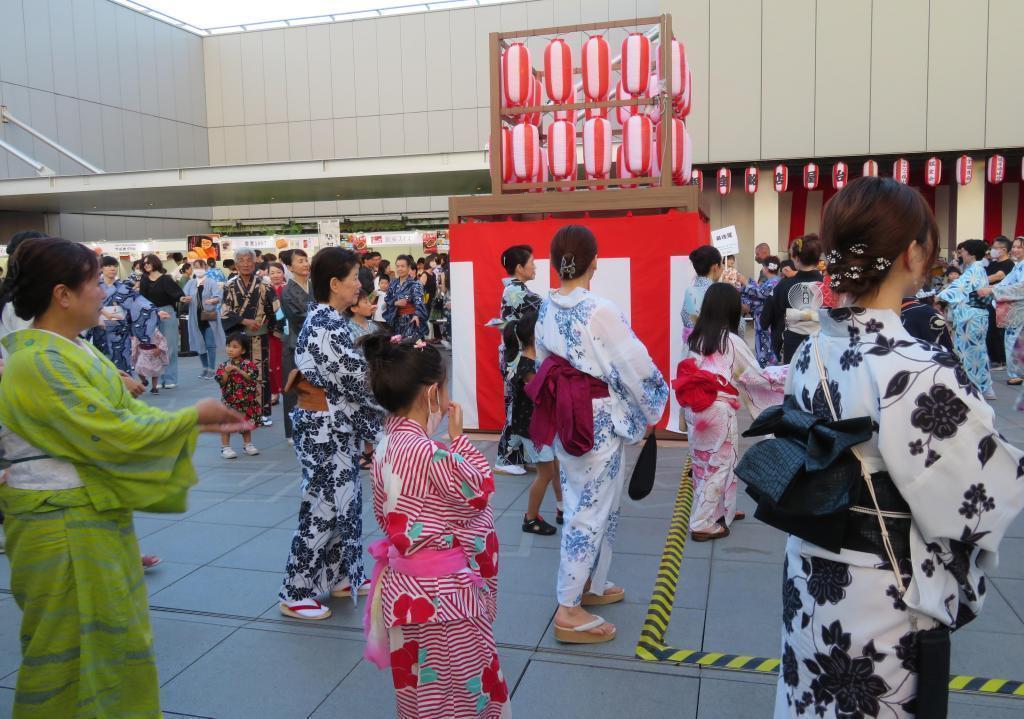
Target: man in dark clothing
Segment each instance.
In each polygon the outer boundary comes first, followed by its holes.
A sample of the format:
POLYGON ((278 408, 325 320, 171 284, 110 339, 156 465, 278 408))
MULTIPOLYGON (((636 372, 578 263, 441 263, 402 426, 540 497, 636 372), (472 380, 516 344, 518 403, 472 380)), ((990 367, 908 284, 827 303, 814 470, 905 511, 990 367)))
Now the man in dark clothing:
MULTIPOLYGON (((990 284, 996 284, 1006 277, 1013 269, 1014 263, 1010 256, 1011 242, 1006 236, 999 236, 993 240, 989 261, 986 270, 990 284)), ((986 346, 993 369, 1001 369, 1006 361, 1004 340, 1005 336, 1005 329, 997 326, 995 314, 995 303, 991 303, 988 308, 989 318, 988 330, 986 336, 986 346)))
POLYGON ((382 256, 380 252, 369 252, 364 255, 362 263, 360 266, 358 276, 362 288, 368 295, 373 293, 375 289, 375 282, 376 270, 382 256))
POLYGON ((926 301, 922 301, 914 297, 904 298, 901 308, 900 319, 907 332, 917 339, 941 346, 949 352, 954 352, 952 338, 948 324, 942 314, 933 305, 926 301))

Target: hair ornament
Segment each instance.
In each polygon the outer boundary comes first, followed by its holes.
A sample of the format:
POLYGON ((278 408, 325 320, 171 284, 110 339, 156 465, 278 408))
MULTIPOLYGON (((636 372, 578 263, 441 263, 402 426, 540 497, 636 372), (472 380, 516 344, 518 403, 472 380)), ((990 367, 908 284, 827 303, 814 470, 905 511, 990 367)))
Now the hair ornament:
POLYGON ((393 345, 397 345, 402 343, 403 337, 401 334, 394 334, 390 339, 390 343, 393 345))
POLYGON ((850 250, 853 254, 860 255, 866 254, 867 246, 862 243, 851 245, 850 250))
POLYGON ((841 253, 836 249, 832 249, 826 254, 825 259, 827 263, 832 264, 836 264, 840 262, 842 258, 841 253))
POLYGON ((576 274, 575 256, 569 253, 568 253, 562 256, 559 271, 559 276, 568 279, 574 279, 576 274))
POLYGON ((427 343, 423 339, 419 339, 414 343, 413 347, 418 350, 422 350, 427 347, 427 343))
POLYGON ((774 262, 770 262, 765 264, 766 269, 772 272, 777 272, 779 268, 779 264, 774 262))
POLYGON ((886 258, 882 257, 876 257, 875 264, 875 268, 880 271, 888 269, 892 265, 892 261, 886 258))

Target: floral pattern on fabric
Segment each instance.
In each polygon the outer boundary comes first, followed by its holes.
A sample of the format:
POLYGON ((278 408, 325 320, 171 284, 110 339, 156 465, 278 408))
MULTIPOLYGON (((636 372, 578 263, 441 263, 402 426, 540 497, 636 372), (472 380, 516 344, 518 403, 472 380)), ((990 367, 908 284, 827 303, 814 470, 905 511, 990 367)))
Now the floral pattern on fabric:
POLYGON ((105 296, 102 307, 107 308, 120 308, 126 318, 120 320, 102 321, 100 325, 87 333, 87 337, 111 360, 121 372, 132 373, 132 338, 142 343, 151 343, 159 324, 157 309, 151 303, 134 289, 134 285, 126 281, 116 280, 110 285, 101 279, 100 284, 105 296))
POLYGON ((258 373, 256 364, 249 360, 240 359, 226 361, 217 368, 215 378, 221 388, 223 403, 243 415, 249 421, 257 423, 262 415, 257 379, 258 373), (229 371, 229 366, 235 366, 239 371, 229 371))
POLYGON ((765 304, 772 296, 780 278, 772 277, 756 284, 751 279, 748 284, 741 292, 742 300, 750 309, 755 329, 755 355, 760 366, 765 367, 779 363, 779 359, 773 351, 771 327, 763 328, 760 321, 765 304))
POLYGON ((420 339, 426 337, 428 315, 424 300, 422 283, 414 277, 410 276, 404 281, 392 281, 384 298, 385 306, 383 314, 384 320, 395 332, 405 338, 420 339), (401 314, 400 309, 395 303, 400 300, 406 300, 413 309, 411 314, 401 314), (414 318, 418 318, 419 324, 414 323, 414 318))
POLYGON ((973 262, 960 276, 938 295, 938 299, 948 303, 954 331, 953 341, 955 350, 965 370, 976 388, 983 394, 991 389, 991 379, 989 358, 986 342, 989 318, 987 310, 975 306, 971 303, 972 293, 981 288, 990 286, 985 269, 980 262, 973 262))

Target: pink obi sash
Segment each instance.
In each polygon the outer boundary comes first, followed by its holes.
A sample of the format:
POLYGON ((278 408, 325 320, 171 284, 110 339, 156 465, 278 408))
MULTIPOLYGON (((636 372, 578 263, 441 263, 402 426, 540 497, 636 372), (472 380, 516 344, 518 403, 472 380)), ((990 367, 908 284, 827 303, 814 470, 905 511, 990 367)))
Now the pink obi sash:
MULTIPOLYGON (((364 618, 364 633, 367 641, 364 653, 366 659, 382 669, 390 666, 390 648, 387 628, 382 605, 382 576, 385 570, 417 578, 438 578, 458 573, 468 567, 466 556, 460 549, 438 550, 421 549, 408 556, 402 555, 389 538, 383 538, 372 543, 367 550, 376 561, 371 582, 369 600, 366 604, 364 618)), ((483 580, 474 573, 470 573, 471 581, 478 586, 483 586, 483 580)))

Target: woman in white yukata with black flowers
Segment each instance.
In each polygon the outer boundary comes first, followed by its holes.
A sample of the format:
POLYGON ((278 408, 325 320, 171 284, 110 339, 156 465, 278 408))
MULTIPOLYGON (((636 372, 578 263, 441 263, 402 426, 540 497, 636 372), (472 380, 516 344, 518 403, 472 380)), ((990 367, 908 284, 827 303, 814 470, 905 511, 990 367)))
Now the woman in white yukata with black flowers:
POLYGON ((888 178, 856 178, 826 205, 822 227, 833 291, 843 294, 845 307, 821 311, 821 329, 798 349, 788 376, 787 393, 804 410, 831 422, 830 404, 841 419, 870 417, 876 429, 871 438, 854 448, 871 480, 850 515, 838 554, 791 534, 784 563, 782 659, 774 717, 944 717, 948 676, 948 634, 942 628, 961 628, 979 613, 986 594, 985 572, 996 566, 999 541, 1024 504, 1023 453, 1003 440, 994 427, 994 414, 953 354, 909 335, 900 322, 901 297, 914 295, 925 281, 937 250, 938 226, 920 193, 888 178), (884 541, 880 523, 885 522, 890 540, 884 541))

